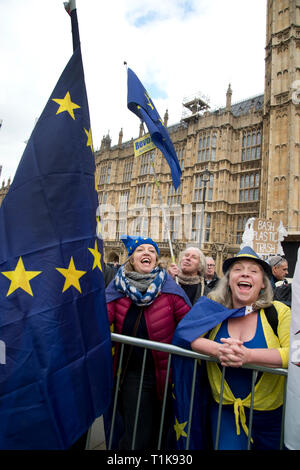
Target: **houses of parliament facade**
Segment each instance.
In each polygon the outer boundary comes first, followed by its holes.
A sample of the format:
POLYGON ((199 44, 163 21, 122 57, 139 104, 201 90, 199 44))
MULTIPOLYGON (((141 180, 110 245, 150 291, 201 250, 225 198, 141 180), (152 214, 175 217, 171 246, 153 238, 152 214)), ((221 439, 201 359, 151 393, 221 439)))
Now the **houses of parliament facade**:
MULTIPOLYGON (((188 112, 177 125, 167 126, 168 114, 164 115, 164 122, 175 148, 182 171, 181 183, 178 189, 174 190, 168 164, 158 149, 151 150, 139 157, 134 157, 133 140, 123 143, 121 129, 117 145, 112 146, 109 135, 103 137, 100 150, 95 153, 100 208, 102 207, 102 227, 106 262, 125 261, 126 255, 120 236, 124 234, 150 236, 158 242, 161 256, 167 263, 171 258, 169 236, 175 258, 187 246, 199 246, 205 254, 212 255, 216 261, 217 272, 221 272, 222 261, 239 251, 246 220, 253 217, 281 221, 288 234, 282 245, 292 270, 300 240, 300 0, 267 0, 267 11, 265 62, 265 85, 264 94, 233 104, 231 85, 224 92, 224 108, 212 111, 199 96, 183 103, 188 112), (202 181, 207 173, 207 182, 202 181)), ((144 134, 141 126, 137 138, 144 134)))
MULTIPOLYGON (((213 256, 216 261, 216 270, 220 274, 223 260, 239 251, 246 221, 251 217, 281 221, 288 234, 282 245, 289 262, 290 276, 296 261, 297 249, 300 244, 300 6, 300 0, 267 0, 265 59, 265 79, 264 94, 233 104, 231 85, 224 92, 224 107, 212 111, 201 97, 185 101, 186 114, 177 125, 168 126, 168 113, 164 114, 164 122, 175 148, 182 171, 181 183, 176 192, 173 186, 169 166, 159 150, 155 149, 135 158, 133 140, 123 142, 121 129, 118 143, 112 146, 109 135, 103 137, 100 149, 95 152, 96 171, 105 261, 122 263, 127 256, 120 238, 122 234, 149 236, 157 241, 162 259, 167 263, 171 259, 170 240, 176 261, 180 252, 187 246, 198 246, 207 255, 213 256)), ((8 188, 4 186, 0 189, 0 198, 4 196, 8 188)), ((137 138, 143 136, 143 129, 137 127, 137 138)))

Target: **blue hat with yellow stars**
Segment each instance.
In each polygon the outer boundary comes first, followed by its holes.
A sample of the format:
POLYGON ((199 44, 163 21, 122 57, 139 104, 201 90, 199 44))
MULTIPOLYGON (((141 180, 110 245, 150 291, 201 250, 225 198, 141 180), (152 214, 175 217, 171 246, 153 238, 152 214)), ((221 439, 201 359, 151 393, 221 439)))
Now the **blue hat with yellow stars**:
POLYGON ((263 269, 269 277, 273 274, 272 273, 270 265, 265 261, 259 257, 251 247, 247 246, 244 246, 237 255, 224 261, 222 269, 223 269, 223 273, 225 274, 232 265, 234 263, 240 259, 249 259, 255 261, 259 264, 260 264, 263 269))
POLYGON ((124 244, 127 250, 128 256, 131 256, 132 254, 138 246, 144 244, 148 244, 153 245, 158 255, 159 255, 159 250, 157 245, 155 241, 154 241, 150 238, 145 237, 137 236, 122 235, 120 238, 121 240, 124 244))

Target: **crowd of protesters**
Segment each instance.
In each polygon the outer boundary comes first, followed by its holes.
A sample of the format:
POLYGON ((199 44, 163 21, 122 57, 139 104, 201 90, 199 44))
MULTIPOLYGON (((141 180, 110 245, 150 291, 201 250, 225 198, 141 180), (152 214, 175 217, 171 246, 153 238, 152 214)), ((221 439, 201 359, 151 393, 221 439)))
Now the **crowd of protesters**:
MULTIPOLYGON (((181 337, 188 341, 188 348, 215 357, 217 362, 207 361, 207 380, 209 384, 211 397, 208 414, 208 429, 212 436, 212 446, 216 430, 220 390, 221 365, 226 367, 225 391, 219 449, 247 449, 251 380, 251 370, 242 368, 244 364, 250 364, 287 368, 290 318, 290 298, 283 300, 278 289, 288 285, 291 297, 291 285, 286 280, 288 273, 288 263, 284 257, 276 256, 264 261, 249 247, 245 247, 236 255, 226 260, 222 267, 222 276, 217 272, 213 256, 205 256, 198 247, 188 247, 180 254, 178 264, 171 263, 166 270, 160 265, 158 245, 150 238, 123 236, 122 239, 128 254, 125 264, 115 267, 104 265, 104 274, 109 321, 116 333, 171 344, 173 339, 181 337), (216 323, 207 330, 199 334, 192 321, 211 316, 210 307, 223 312, 221 316, 216 315, 216 323), (275 330, 270 319, 270 312, 276 316, 277 325, 275 330), (239 314, 245 308, 246 314, 239 314)), ((140 416, 137 425, 135 450, 154 448, 157 438, 168 359, 167 353, 148 350, 141 396, 140 416)), ((279 449, 283 396, 283 377, 263 372, 257 382, 254 403, 252 439, 254 449, 279 449)), ((118 411, 122 418, 123 426, 117 445, 117 449, 130 449, 135 417, 135 410, 140 383, 140 371, 143 360, 141 348, 126 346, 122 369, 118 411)), ((167 408, 162 444, 168 449, 168 433, 173 430, 171 404, 172 398, 170 378, 167 400, 167 408)), ((117 346, 114 358, 116 371, 119 354, 117 346)))

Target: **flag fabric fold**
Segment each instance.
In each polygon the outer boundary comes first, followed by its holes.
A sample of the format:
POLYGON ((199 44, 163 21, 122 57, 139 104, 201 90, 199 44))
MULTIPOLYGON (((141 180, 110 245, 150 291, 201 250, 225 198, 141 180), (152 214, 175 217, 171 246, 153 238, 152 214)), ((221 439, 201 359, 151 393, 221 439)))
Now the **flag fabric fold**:
MULTIPOLYGON (((195 393, 193 401, 193 410, 190 423, 190 409, 192 385, 194 370, 194 359, 188 358, 178 355, 172 355, 173 406, 174 412, 174 440, 176 448, 182 450, 186 449, 187 439, 189 438, 189 450, 207 450, 212 448, 212 443, 209 428, 209 422, 207 411, 210 398, 210 390, 207 377, 205 361, 198 362, 196 372, 195 393), (187 435, 190 426, 190 436, 187 435)), ((238 317, 243 316, 249 312, 246 306, 238 309, 229 309, 218 303, 206 297, 201 297, 183 319, 179 323, 174 334, 172 344, 190 350, 192 341, 208 332, 214 327, 228 318, 238 317)))
POLYGON ((134 72, 128 67, 128 86, 127 105, 129 109, 139 117, 142 121, 146 123, 148 130, 155 145, 162 153, 166 159, 170 168, 174 187, 177 189, 180 184, 181 170, 177 155, 167 130, 154 105, 149 94, 144 87, 134 72))
POLYGON ((30 137, 13 181, 0 209, 0 449, 65 449, 71 446, 109 406, 112 388, 112 359, 110 333, 107 315, 102 264, 103 245, 96 235, 97 194, 95 188, 95 168, 88 105, 79 43, 50 97, 30 137))
POLYGON ((300 251, 298 248, 298 255, 292 285, 291 321, 290 330, 289 362, 288 369, 285 417, 285 426, 284 441, 287 448, 291 450, 300 450, 300 251))
POLYGON ((207 332, 226 319, 230 317, 233 318, 243 316, 248 313, 251 313, 249 307, 243 307, 236 309, 229 309, 222 305, 204 296, 196 302, 186 316, 181 320, 176 329, 173 339, 173 343, 183 348, 190 349, 190 343, 200 336, 207 332))

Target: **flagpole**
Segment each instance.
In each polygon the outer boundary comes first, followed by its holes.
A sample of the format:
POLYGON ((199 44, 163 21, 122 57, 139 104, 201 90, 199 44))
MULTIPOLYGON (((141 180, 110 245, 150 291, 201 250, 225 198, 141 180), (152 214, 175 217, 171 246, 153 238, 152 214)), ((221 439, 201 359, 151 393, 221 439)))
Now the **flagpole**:
POLYGON ((69 0, 68 2, 64 2, 64 5, 65 9, 70 16, 71 18, 72 32, 73 48, 73 52, 75 51, 80 44, 80 40, 78 22, 76 11, 76 0, 69 0))
POLYGON ((154 174, 155 180, 155 184, 157 188, 158 192, 159 199, 162 210, 163 217, 165 225, 167 229, 167 233, 169 246, 170 249, 171 259, 174 264, 175 260, 170 234, 170 229, 166 215, 163 204, 163 201, 159 183, 157 177, 155 170, 154 162, 154 158, 152 154, 151 156, 151 163, 154 174))
MULTIPOLYGON (((167 234, 169 246, 171 257, 171 262, 175 264, 175 258, 172 245, 170 234, 170 229, 168 221, 165 212, 163 204, 163 202, 160 187, 155 170, 154 163, 154 158, 152 154, 151 158, 151 162, 154 174, 155 180, 155 184, 157 188, 160 204, 162 211, 163 219, 167 230, 167 234)), ((179 284, 177 275, 175 275, 175 280, 177 284, 179 284)))
MULTIPOLYGON (((75 52, 78 47, 80 47, 80 39, 78 21, 76 7, 76 0, 69 0, 68 2, 64 2, 64 6, 71 19, 72 40, 73 46, 73 53, 75 52)), ((89 450, 90 446, 91 434, 92 427, 90 426, 87 432, 86 437, 85 446, 85 450, 89 450)), ((98 230, 98 223, 100 222, 97 222, 97 229, 95 230, 98 230)))
MULTIPOLYGON (((162 196, 161 194, 159 182, 156 173, 154 163, 154 157, 155 156, 151 155, 151 161, 153 172, 155 179, 155 183, 158 190, 158 193, 162 211, 163 218, 167 231, 167 235, 172 263, 175 263, 175 258, 172 245, 170 234, 170 230, 167 218, 164 210, 162 196)), ((137 114, 140 119, 142 126, 144 135, 146 134, 144 126, 144 121, 138 113, 134 113, 137 114)), ((172 169, 168 160, 167 160, 169 164, 173 181, 174 183, 174 175, 172 169)), ((127 73, 128 75, 128 66, 126 61, 124 61, 124 64, 126 68, 127 73)), ((155 146, 161 150, 164 156, 164 152, 161 149, 159 145, 155 145, 155 142, 153 142, 155 146)), ((178 285, 178 279, 175 275, 175 279, 178 285)), ((177 187, 180 183, 180 180, 177 184, 177 187)), ((137 81, 138 80, 139 83, 139 81, 136 76, 137 81)), ((154 108, 154 105, 151 107, 154 108)), ((132 110, 131 108, 131 111, 136 112, 132 110)), ((146 123, 148 126, 147 122, 146 120, 146 123)), ((137 107, 140 108, 140 106, 137 107)), ((151 135, 151 130, 150 133, 151 135)), ((178 164, 179 166, 179 161, 178 164)), ((175 182, 174 185, 175 187, 175 182)))
MULTIPOLYGON (((167 234, 172 263, 175 263, 175 258, 172 245, 170 233, 170 229, 168 221, 166 215, 163 204, 162 194, 161 193, 160 186, 157 175, 155 170, 154 161, 154 157, 152 153, 151 155, 151 163, 155 180, 155 184, 157 188, 160 204, 162 211, 163 218, 165 226, 167 230, 167 234)), ((141 119, 141 121, 143 128, 144 136, 145 134, 145 130, 143 121, 141 119)), ((175 276, 175 279, 178 285, 178 278, 179 277, 175 276)))

